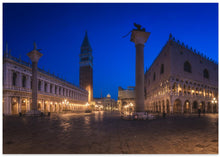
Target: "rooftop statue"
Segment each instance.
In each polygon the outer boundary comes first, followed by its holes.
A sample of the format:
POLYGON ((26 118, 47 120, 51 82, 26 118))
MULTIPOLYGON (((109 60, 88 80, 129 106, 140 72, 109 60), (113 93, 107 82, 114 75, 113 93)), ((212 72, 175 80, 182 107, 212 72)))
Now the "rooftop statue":
POLYGON ((134 23, 134 26, 137 28, 132 30, 144 31, 145 33, 145 28, 143 28, 141 29, 142 26, 139 24, 134 23))

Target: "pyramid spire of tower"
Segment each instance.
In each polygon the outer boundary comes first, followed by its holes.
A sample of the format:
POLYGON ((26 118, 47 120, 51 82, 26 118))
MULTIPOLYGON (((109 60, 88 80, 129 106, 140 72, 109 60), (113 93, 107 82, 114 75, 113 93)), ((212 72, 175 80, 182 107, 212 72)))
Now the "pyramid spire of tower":
POLYGON ((92 52, 92 49, 88 39, 88 35, 86 30, 85 32, 85 36, 81 46, 81 53, 85 53, 92 52))

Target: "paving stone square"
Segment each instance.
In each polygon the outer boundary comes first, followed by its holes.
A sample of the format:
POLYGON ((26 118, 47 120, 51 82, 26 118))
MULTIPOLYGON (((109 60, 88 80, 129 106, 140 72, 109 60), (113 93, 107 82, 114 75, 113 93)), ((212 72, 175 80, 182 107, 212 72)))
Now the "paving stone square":
POLYGON ((201 115, 200 119, 197 115, 166 116, 166 118, 159 117, 154 120, 139 121, 123 120, 118 112, 108 112, 99 111, 91 113, 78 113, 52 114, 51 117, 37 117, 39 118, 5 116, 3 119, 3 153, 6 154, 218 154, 218 114, 209 114, 201 115))

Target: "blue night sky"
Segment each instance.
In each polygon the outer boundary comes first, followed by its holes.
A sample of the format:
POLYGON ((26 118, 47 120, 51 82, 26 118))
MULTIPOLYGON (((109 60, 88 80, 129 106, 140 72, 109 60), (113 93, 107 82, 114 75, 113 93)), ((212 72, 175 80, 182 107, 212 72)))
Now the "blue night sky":
POLYGON ((165 44, 171 32, 175 38, 188 45, 217 61, 218 61, 218 4, 192 4, 169 4, 152 3, 138 4, 113 4, 98 4, 94 3, 86 4, 73 4, 58 4, 39 4, 23 4, 3 3, 3 38, 4 50, 6 41, 13 56, 17 57, 21 56, 23 60, 31 62, 26 54, 33 49, 33 42, 36 41, 38 47, 44 55, 39 61, 39 67, 56 74, 77 85, 79 84, 79 59, 80 47, 87 29, 89 40, 93 50, 94 63, 93 72, 93 77, 94 97, 100 97, 102 90, 102 95, 106 96, 109 92, 113 98, 117 99, 119 85, 125 89, 128 86, 135 86, 135 48, 134 43, 130 42, 130 35, 124 38, 121 38, 134 28, 133 23, 135 22, 142 25, 151 33, 144 50, 145 68, 150 66, 165 44))

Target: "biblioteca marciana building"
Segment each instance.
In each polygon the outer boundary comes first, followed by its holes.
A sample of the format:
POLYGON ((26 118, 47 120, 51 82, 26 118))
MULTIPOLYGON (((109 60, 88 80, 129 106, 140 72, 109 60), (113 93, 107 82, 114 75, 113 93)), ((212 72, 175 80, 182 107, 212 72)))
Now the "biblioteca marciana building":
POLYGON ((146 71, 145 76, 145 107, 147 111, 157 112, 176 113, 193 113, 198 112, 199 107, 202 112, 218 112, 218 64, 212 60, 204 56, 200 53, 193 50, 183 43, 180 42, 170 35, 169 39, 165 45, 160 53, 154 61, 150 68, 146 71))
MULTIPOLYGON (((32 85, 31 81, 32 73, 32 65, 18 58, 13 57, 8 51, 6 45, 6 51, 3 57, 3 113, 6 115, 11 115, 20 113, 24 114, 30 110, 32 105, 32 85)), ((37 109, 42 112, 57 112, 57 113, 65 111, 85 111, 87 107, 88 97, 88 91, 64 80, 50 73, 45 71, 42 69, 38 68, 38 100, 37 109)))

